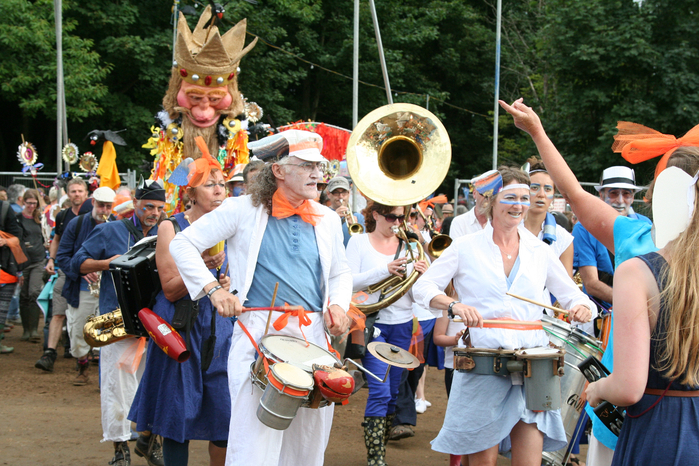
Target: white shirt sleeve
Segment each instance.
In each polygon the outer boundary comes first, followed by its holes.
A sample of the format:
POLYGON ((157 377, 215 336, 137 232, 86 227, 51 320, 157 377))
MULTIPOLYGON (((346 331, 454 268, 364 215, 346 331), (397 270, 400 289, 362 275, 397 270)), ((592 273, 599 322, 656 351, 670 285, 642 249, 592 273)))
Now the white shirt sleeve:
POLYGON ((334 239, 332 245, 332 260, 328 280, 328 305, 338 305, 346 312, 348 311, 352 295, 352 275, 344 245, 344 238, 339 217, 335 216, 334 223, 334 239))
POLYGON ((412 288, 412 293, 416 303, 421 306, 432 311, 438 318, 443 311, 432 308, 430 304, 433 298, 439 295, 445 295, 444 291, 457 272, 459 267, 459 253, 458 248, 453 244, 443 252, 443 253, 417 281, 412 288))

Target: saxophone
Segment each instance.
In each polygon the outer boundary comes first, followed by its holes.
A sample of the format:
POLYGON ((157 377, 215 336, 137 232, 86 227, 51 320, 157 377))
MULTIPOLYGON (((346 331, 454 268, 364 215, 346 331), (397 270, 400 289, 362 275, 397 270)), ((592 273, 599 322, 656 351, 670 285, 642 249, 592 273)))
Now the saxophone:
POLYGON ((126 333, 121 310, 119 308, 114 311, 101 315, 88 317, 85 325, 83 329, 84 340, 92 347, 101 347, 121 340, 133 336, 126 333))
MULTIPOLYGON (((99 297, 100 293, 101 275, 103 271, 97 271, 97 280, 88 284, 88 288, 91 295, 95 297, 99 297)), ((108 222, 109 215, 107 214, 100 215, 104 223, 108 222)))

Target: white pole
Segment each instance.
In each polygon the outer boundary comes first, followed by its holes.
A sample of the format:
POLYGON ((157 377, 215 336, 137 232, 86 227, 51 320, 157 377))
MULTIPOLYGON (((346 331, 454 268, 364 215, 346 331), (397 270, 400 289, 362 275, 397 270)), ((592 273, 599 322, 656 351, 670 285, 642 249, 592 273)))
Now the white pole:
POLYGON ((54 0, 57 61, 57 116, 56 120, 57 128, 57 139, 56 143, 57 151, 57 173, 59 176, 62 172, 62 158, 61 154, 63 145, 63 136, 65 132, 63 126, 65 122, 64 112, 65 101, 63 83, 62 39, 62 5, 61 0, 54 0))
POLYGON ((389 78, 386 66, 378 20, 374 0, 369 0, 373 23, 374 25, 376 38, 378 49, 379 56, 381 64, 384 82, 386 88, 386 92, 388 104, 393 104, 393 100, 390 85, 389 78))
POLYGON ((359 34, 360 0, 354 0, 354 28, 353 51, 353 91, 352 124, 352 129, 354 129, 358 122, 358 95, 359 63, 359 34))
POLYGON ((494 109, 493 149, 493 161, 492 168, 497 170, 498 146, 498 130, 499 108, 498 100, 499 100, 500 61, 501 41, 501 0, 497 0, 496 40, 496 55, 495 78, 494 109))

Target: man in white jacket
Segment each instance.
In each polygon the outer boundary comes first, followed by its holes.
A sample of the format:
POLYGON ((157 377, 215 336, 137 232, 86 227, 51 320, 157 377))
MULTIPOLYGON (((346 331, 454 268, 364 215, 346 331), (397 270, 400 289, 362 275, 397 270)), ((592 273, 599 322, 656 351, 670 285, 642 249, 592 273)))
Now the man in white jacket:
MULTIPOLYGON (((302 331, 298 316, 290 315, 286 326, 270 326, 269 333, 295 336, 327 348, 327 333, 338 336, 348 329, 349 319, 345 315, 351 299, 352 275, 345 256, 340 218, 331 210, 312 201, 317 195, 317 183, 321 180, 326 160, 321 156, 322 140, 317 134, 303 131, 287 131, 272 137, 278 140, 282 134, 288 149, 282 152, 286 157, 263 168, 250 188, 251 194, 225 200, 221 207, 204 216, 189 228, 179 233, 171 243, 170 251, 193 300, 207 295, 222 316, 237 316, 258 343, 265 331, 267 312, 242 312, 243 307, 265 307, 271 303, 275 282, 280 283, 275 302, 304 307, 311 322, 302 331), (223 240, 227 240, 231 281, 230 290, 221 289, 204 265, 201 253, 223 240)), ((226 465, 322 465, 332 423, 333 407, 299 410, 290 427, 282 431, 269 428, 256 419, 256 412, 262 392, 250 382, 250 367, 255 358, 255 349, 239 324, 235 326, 228 363, 228 373, 232 404, 231 426, 228 443, 226 465)), ((274 312, 271 321, 275 321, 284 313, 274 312)))

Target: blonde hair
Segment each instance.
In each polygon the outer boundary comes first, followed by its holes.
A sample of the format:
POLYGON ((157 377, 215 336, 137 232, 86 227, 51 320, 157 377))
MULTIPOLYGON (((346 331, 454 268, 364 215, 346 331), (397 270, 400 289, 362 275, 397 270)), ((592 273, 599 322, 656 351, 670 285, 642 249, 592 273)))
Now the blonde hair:
MULTIPOLYGON (((666 247, 669 253, 668 267, 661 273, 666 284, 660 295, 661 303, 665 303, 667 310, 663 319, 666 334, 654 336, 662 340, 658 349, 656 370, 660 371, 667 378, 685 385, 695 386, 699 385, 699 256, 694 253, 686 255, 685 251, 697 251, 699 247, 699 213, 695 202, 694 214, 687 229, 666 247)), ((699 199, 699 188, 695 185, 695 199, 699 199)))

